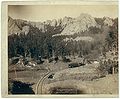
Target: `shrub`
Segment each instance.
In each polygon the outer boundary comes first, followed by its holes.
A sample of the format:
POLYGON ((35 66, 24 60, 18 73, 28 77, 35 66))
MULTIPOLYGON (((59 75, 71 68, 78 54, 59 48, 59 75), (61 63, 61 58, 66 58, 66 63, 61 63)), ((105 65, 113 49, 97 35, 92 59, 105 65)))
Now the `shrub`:
POLYGON ((70 68, 79 67, 79 63, 71 63, 67 66, 70 68))
POLYGON ((31 85, 32 85, 34 84, 30 84, 19 81, 13 80, 9 80, 8 85, 8 90, 9 94, 34 94, 34 92, 31 87, 31 85))
POLYGON ((55 60, 52 58, 50 58, 48 59, 49 63, 53 62, 55 60))
POLYGON ((100 64, 101 65, 97 68, 99 72, 103 73, 104 74, 112 74, 113 72, 113 68, 112 70, 113 66, 115 69, 115 73, 119 72, 118 71, 118 62, 116 62, 112 60, 108 59, 106 62, 106 59, 103 63, 101 60, 100 64))
POLYGON ((69 58, 63 57, 63 62, 71 62, 71 60, 69 58))

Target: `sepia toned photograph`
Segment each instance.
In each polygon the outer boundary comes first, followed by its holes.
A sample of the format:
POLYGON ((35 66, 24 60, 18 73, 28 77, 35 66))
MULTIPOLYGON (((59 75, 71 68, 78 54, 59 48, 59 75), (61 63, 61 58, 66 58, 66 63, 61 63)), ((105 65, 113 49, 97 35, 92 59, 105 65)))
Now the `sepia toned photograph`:
POLYGON ((8 95, 55 95, 91 95, 112 95, 119 96, 119 83, 118 76, 119 78, 118 54, 118 5, 107 5, 103 4, 97 5, 81 5, 69 4, 35 5, 19 5, 21 4, 8 5, 7 8, 8 13, 7 16, 7 26, 6 24, 7 32, 7 42, 8 46, 7 50, 8 70, 8 89, 8 95))

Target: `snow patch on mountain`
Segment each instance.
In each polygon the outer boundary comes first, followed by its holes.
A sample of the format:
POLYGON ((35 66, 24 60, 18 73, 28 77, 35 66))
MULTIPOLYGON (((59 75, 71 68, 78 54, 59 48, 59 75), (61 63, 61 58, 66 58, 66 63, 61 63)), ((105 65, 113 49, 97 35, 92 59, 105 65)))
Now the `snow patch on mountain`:
POLYGON ((74 38, 66 38, 62 40, 66 42, 77 41, 87 41, 91 42, 95 40, 91 37, 89 36, 83 36, 81 37, 77 37, 73 39, 74 38))

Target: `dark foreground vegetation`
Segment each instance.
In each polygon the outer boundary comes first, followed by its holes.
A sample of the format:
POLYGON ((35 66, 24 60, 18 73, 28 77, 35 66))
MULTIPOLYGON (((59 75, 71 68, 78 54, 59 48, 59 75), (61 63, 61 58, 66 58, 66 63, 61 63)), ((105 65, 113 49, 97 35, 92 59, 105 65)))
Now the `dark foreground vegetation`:
POLYGON ((9 86, 8 90, 9 94, 35 94, 31 87, 33 84, 26 83, 19 81, 13 80, 9 80, 8 88, 9 86))

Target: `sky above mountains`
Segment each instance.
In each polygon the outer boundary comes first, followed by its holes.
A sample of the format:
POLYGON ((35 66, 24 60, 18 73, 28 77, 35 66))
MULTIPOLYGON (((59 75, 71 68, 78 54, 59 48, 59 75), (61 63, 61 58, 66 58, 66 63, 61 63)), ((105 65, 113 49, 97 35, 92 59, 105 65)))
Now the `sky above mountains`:
POLYGON ((63 17, 67 16, 75 18, 79 16, 82 13, 87 13, 94 17, 102 17, 106 16, 109 17, 114 18, 118 17, 118 6, 116 5, 85 5, 87 6, 79 5, 39 5, 41 6, 35 5, 9 5, 8 8, 8 15, 12 17, 12 18, 19 19, 23 19, 31 21, 43 21, 41 22, 48 20, 63 18, 63 17))

